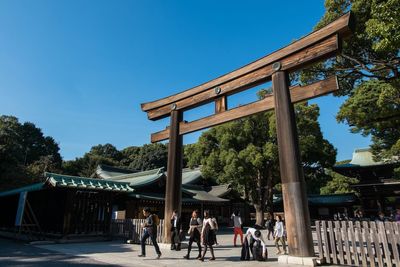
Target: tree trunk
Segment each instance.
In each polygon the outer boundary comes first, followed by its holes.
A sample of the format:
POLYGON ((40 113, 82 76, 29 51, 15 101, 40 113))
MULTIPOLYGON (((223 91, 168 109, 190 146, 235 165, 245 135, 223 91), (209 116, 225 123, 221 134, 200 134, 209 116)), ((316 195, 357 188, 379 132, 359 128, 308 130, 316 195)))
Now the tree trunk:
POLYGON ((263 226, 264 224, 264 220, 265 202, 265 178, 262 174, 260 170, 258 170, 257 181, 258 188, 257 193, 257 201, 255 202, 256 216, 256 224, 263 226))
POLYGON ((255 209, 256 213, 256 224, 261 225, 259 226, 263 226, 264 224, 264 207, 261 207, 264 205, 254 204, 255 209))

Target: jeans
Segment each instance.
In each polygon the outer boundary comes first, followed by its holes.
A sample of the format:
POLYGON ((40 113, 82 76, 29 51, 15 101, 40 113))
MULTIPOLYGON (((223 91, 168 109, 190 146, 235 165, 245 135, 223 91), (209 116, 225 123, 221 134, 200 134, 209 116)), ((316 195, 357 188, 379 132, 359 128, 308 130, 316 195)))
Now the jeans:
POLYGON ((153 245, 155 248, 156 253, 159 255, 161 254, 156 238, 156 234, 152 234, 150 235, 148 231, 145 229, 144 233, 141 239, 141 245, 142 255, 146 255, 145 248, 145 244, 147 239, 150 237, 153 245))

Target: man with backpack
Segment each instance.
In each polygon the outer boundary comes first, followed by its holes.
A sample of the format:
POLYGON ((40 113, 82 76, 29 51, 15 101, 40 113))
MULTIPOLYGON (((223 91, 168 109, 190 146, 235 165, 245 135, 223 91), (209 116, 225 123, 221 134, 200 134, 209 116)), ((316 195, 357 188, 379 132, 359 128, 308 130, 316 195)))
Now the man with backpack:
POLYGON ((145 222, 142 226, 144 230, 144 233, 141 239, 141 253, 138 257, 144 257, 146 256, 145 247, 146 240, 150 237, 152 241, 152 243, 156 251, 157 255, 156 259, 159 259, 161 256, 161 252, 157 243, 157 225, 159 222, 158 216, 151 213, 150 208, 146 207, 144 208, 143 209, 143 214, 145 217, 145 222))

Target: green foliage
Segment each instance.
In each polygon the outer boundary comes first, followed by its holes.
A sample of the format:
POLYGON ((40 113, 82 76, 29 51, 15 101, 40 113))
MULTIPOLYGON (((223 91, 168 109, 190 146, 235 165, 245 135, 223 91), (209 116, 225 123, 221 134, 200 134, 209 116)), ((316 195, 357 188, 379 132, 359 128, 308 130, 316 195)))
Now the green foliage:
POLYGON ((318 29, 326 25, 351 9, 355 19, 355 29, 353 35, 345 40, 341 55, 334 59, 318 64, 303 72, 300 76, 300 82, 307 83, 331 75, 339 75, 341 90, 339 94, 349 96, 341 108, 337 117, 338 121, 349 124, 352 132, 372 136, 373 143, 372 147, 374 154, 377 158, 392 158, 399 155, 396 145, 400 139, 400 23, 400 0, 325 0, 326 12, 314 29, 318 29))
POLYGON ((0 189, 6 189, 21 186, 40 180, 44 171, 53 171, 60 170, 61 166, 61 158, 58 145, 52 137, 44 136, 41 130, 32 123, 28 122, 21 124, 16 117, 2 115, 0 119, 0 189))
POLYGON ((91 150, 82 157, 74 160, 67 161, 63 163, 63 172, 66 174, 87 177, 93 177, 95 173, 96 169, 99 164, 103 164, 111 166, 119 166, 126 167, 130 169, 143 171, 162 167, 166 167, 167 163, 168 149, 166 145, 162 144, 146 144, 141 147, 128 147, 120 151, 117 148, 110 144, 106 144, 104 145, 97 145, 92 147, 91 150))
MULTIPOLYGON (((136 154, 131 154, 132 161, 128 165, 129 168, 144 171, 167 166, 168 150, 167 145, 159 143, 153 144, 146 144, 141 147, 136 154), (137 155, 134 158, 133 155, 137 155)), ((135 150, 131 152, 136 153, 135 150)))
POLYGON ((356 192, 352 187, 351 189, 351 185, 356 184, 360 181, 356 178, 352 178, 341 175, 331 170, 327 170, 327 174, 332 177, 332 180, 328 181, 328 183, 323 187, 321 187, 320 194, 324 195, 333 194, 339 194, 356 192))
MULTIPOLYGON (((279 174, 278 153, 276 137, 275 117, 273 112, 267 112, 229 123, 213 128, 203 133, 196 144, 187 147, 185 153, 190 167, 197 165, 202 165, 202 172, 205 177, 214 178, 223 183, 229 183, 245 197, 253 203, 256 209, 258 223, 262 223, 262 213, 265 209, 265 202, 272 204, 272 191, 274 187, 280 180, 279 174)), ((323 138, 317 119, 319 115, 319 109, 316 105, 298 104, 295 108, 301 152, 309 192, 318 192, 321 185, 328 177, 324 173, 324 168, 334 165, 336 155, 336 151, 330 143, 323 138)))

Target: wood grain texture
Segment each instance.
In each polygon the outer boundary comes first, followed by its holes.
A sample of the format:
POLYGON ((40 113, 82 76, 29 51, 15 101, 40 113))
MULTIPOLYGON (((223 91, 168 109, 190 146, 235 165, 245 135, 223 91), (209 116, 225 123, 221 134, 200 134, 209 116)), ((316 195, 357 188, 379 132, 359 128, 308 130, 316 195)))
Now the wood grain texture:
MULTIPOLYGON (((195 95, 173 102, 176 106, 176 110, 187 110, 210 102, 224 95, 231 95, 261 84, 271 79, 271 76, 274 71, 271 63, 259 69, 218 86, 220 89, 220 93, 216 95, 215 88, 211 88, 195 95)), ((331 57, 339 51, 339 40, 337 35, 333 35, 322 41, 287 57, 284 58, 280 61, 281 65, 281 70, 292 71, 305 67, 307 65, 320 60, 331 57)), ((171 105, 169 104, 158 108, 147 111, 148 119, 153 120, 157 120, 169 116, 171 109, 171 105)))
POLYGON ((215 113, 217 114, 223 112, 225 112, 227 109, 227 97, 225 96, 224 96, 217 98, 215 101, 215 113))
POLYGON ((229 73, 180 93, 150 102, 141 104, 142 111, 147 111, 176 102, 185 98, 191 97, 205 90, 215 87, 261 68, 276 61, 280 61, 281 59, 308 47, 323 40, 323 39, 334 34, 338 34, 342 39, 350 34, 353 28, 352 23, 353 19, 351 13, 347 13, 331 23, 320 29, 309 34, 293 43, 249 64, 242 67, 229 73))
MULTIPOLYGON (((274 109, 275 105, 274 106, 273 94, 267 96, 263 99, 256 102, 232 109, 210 116, 190 122, 184 122, 180 123, 180 135, 186 134, 210 127, 216 126, 239 118, 274 109)), ((336 77, 330 77, 325 80, 321 81, 305 86, 295 86, 290 89, 292 103, 300 102, 309 99, 328 94, 339 89, 338 83, 336 77)), ((169 139, 169 127, 164 130, 151 134, 151 143, 169 139)))

